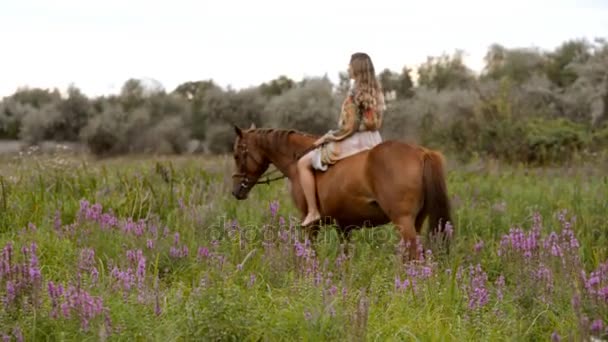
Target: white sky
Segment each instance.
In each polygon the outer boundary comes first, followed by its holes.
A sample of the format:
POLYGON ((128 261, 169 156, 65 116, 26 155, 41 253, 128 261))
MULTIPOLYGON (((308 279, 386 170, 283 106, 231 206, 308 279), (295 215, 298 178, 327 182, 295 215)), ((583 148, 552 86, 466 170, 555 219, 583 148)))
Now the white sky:
POLYGON ((395 0, 305 0, 299 1, 273 0, 226 0, 216 1, 162 0, 0 0, 0 97, 12 94, 20 86, 66 89, 71 82, 90 96, 117 92, 128 77, 157 79, 169 92, 184 81, 212 79, 222 86, 243 87, 257 85, 283 74, 300 81, 302 77, 327 75, 336 82, 339 71, 345 70, 351 53, 364 50, 370 54, 378 72, 387 67, 398 72, 405 65, 414 66, 433 56, 459 49, 466 50, 468 65, 479 71, 488 45, 496 42, 508 47, 533 46, 551 50, 566 39, 608 37, 608 0, 501 0, 419 1, 395 0))

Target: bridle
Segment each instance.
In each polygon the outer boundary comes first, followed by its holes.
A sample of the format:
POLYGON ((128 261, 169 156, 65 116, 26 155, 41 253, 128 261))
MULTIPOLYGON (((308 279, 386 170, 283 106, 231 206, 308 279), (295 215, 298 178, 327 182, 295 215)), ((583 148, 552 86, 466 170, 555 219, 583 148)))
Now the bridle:
MULTIPOLYGON (((237 172, 233 173, 232 178, 240 177, 241 181, 240 186, 245 189, 249 188, 253 184, 265 184, 269 185, 271 182, 282 179, 286 177, 285 175, 277 176, 279 177, 270 178, 270 175, 279 171, 280 170, 276 169, 271 171, 269 175, 265 179, 261 181, 257 181, 254 183, 250 181, 250 175, 242 172, 237 172)), ((258 165, 264 164, 252 155, 248 153, 248 149, 245 143, 238 143, 239 156, 240 154, 238 161, 240 165, 238 165, 239 169, 243 169, 242 165, 246 165, 249 157, 258 165)))
MULTIPOLYGON (((270 183, 281 179, 286 178, 286 175, 282 175, 271 178, 270 176, 275 173, 281 171, 277 169, 274 169, 266 176, 264 180, 257 181, 254 183, 250 181, 249 177, 246 173, 240 172, 236 172, 232 174, 232 178, 240 177, 241 181, 240 186, 245 189, 249 188, 253 183, 253 185, 260 184, 265 184, 269 185, 270 183)), ((239 169, 243 169, 243 165, 247 164, 246 163, 249 157, 258 165, 262 165, 263 163, 255 158, 254 156, 248 153, 248 146, 244 143, 240 143, 237 145, 239 152, 239 169)), ((312 150, 317 147, 313 145, 302 152, 303 153, 293 155, 295 160, 291 162, 297 162, 299 158, 312 150)), ((264 175, 262 174, 260 177, 264 175)))

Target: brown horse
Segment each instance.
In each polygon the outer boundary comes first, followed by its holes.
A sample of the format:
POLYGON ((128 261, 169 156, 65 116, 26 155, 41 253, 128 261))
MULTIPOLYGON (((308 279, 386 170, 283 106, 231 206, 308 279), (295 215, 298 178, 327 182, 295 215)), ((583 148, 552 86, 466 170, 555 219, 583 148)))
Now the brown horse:
MULTIPOLYGON (((429 216, 430 233, 445 233, 447 224, 451 221, 450 208, 445 178, 443 156, 438 152, 414 145, 388 140, 371 149, 346 158, 329 167, 327 171, 316 173, 318 205, 322 218, 334 220, 342 239, 348 239, 351 230, 367 226, 373 227, 393 222, 409 249, 409 259, 418 259, 416 236, 421 230, 425 218, 429 216)), ((318 137, 291 130, 249 128, 245 130, 235 126, 236 136, 234 144, 234 155, 236 171, 233 175, 233 196, 240 200, 246 199, 248 194, 272 163, 290 181, 291 195, 303 219, 307 211, 305 198, 299 183, 297 159, 309 150, 318 137)), ((320 227, 314 226, 308 230, 309 237, 314 241, 320 227)), ((445 246, 449 247, 447 234, 440 234, 445 246)))

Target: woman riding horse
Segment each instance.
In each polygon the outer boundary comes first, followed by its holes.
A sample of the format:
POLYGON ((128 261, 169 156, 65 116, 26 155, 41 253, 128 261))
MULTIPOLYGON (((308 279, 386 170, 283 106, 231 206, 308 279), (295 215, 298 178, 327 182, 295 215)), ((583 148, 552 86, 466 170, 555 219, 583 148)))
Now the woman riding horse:
POLYGON ((298 170, 301 184, 306 200, 308 213, 302 223, 305 227, 321 219, 316 200, 316 188, 313 170, 326 171, 329 165, 334 164, 338 161, 362 151, 367 150, 381 143, 382 139, 379 132, 382 122, 382 113, 385 109, 384 99, 380 85, 376 78, 373 64, 370 57, 364 53, 355 53, 351 57, 348 69, 350 78, 354 83, 342 104, 342 108, 339 119, 339 129, 330 131, 315 142, 316 148, 300 158, 298 162, 298 170))

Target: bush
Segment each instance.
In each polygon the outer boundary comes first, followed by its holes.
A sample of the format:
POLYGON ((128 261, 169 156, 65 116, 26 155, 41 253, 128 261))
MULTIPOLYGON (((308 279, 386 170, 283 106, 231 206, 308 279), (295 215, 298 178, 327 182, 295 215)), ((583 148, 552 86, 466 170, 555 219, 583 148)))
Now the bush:
POLYGON ((129 121, 127 115, 119 105, 106 105, 102 113, 92 118, 87 125, 82 131, 82 139, 93 154, 100 156, 122 153, 127 152, 127 135, 129 128, 129 121))
POLYGON ((134 151, 163 154, 181 154, 187 150, 190 137, 188 128, 186 127, 182 118, 177 116, 164 119, 135 139, 134 146, 134 151))
POLYGON ((56 110, 55 106, 52 104, 48 104, 39 109, 31 108, 30 106, 23 117, 21 130, 19 134, 19 138, 27 143, 32 145, 37 144, 47 139, 52 138, 53 128, 56 125, 62 120, 60 112, 56 110))
POLYGON ((542 164, 556 162, 564 162, 569 160, 578 152, 589 145, 590 139, 584 126, 562 118, 553 120, 543 119, 532 119, 525 123, 525 136, 522 154, 527 162, 542 164))
POLYGON ((232 152, 235 138, 235 133, 234 129, 231 125, 227 124, 222 124, 220 125, 216 125, 210 128, 209 130, 207 142, 207 147, 211 153, 221 154, 226 153, 232 152))
POLYGON ((31 111, 35 110, 35 108, 27 104, 24 105, 20 103, 10 100, 4 100, 0 105, 0 139, 18 139, 20 133, 22 121, 24 116, 31 111))
POLYGON ((591 148, 593 151, 604 150, 608 149, 608 122, 601 127, 596 130, 592 133, 591 142, 591 148))
POLYGON ((82 131, 81 138, 95 155, 104 156, 127 153, 158 153, 162 154, 181 153, 185 151, 190 139, 191 131, 188 127, 190 116, 190 110, 187 104, 182 102, 175 96, 160 93, 144 99, 137 107, 130 107, 131 111, 124 111, 124 104, 113 101, 106 101, 98 104, 102 112, 93 117, 82 131))
POLYGON ((265 118, 264 122, 275 127, 294 129, 314 134, 323 134, 332 129, 337 128, 341 99, 339 103, 334 96, 332 89, 332 84, 326 79, 309 79, 298 87, 290 89, 283 94, 272 99, 265 109, 265 118))

